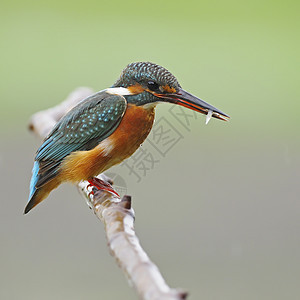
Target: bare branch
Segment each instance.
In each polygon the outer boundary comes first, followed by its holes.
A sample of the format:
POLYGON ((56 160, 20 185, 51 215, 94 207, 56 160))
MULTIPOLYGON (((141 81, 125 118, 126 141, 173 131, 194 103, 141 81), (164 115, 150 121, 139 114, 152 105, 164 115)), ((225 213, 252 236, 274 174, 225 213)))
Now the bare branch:
MULTIPOLYGON (((118 197, 110 192, 93 189, 93 193, 91 193, 88 182, 83 181, 78 184, 78 189, 87 201, 88 205, 92 208, 97 217, 104 223, 107 240, 111 255, 115 258, 119 266, 124 272, 129 282, 135 289, 140 299, 151 300, 175 300, 186 299, 187 293, 183 291, 171 288, 167 285, 157 267, 149 258, 141 246, 134 230, 134 211, 131 205, 131 196, 124 196, 122 200, 118 197)), ((59 119, 67 112, 84 98, 90 95, 93 91, 88 88, 78 88, 68 96, 68 98, 60 104, 47 110, 39 112, 33 115, 30 122, 29 128, 39 136, 45 138, 59 119)), ((111 181, 103 174, 97 177, 107 182, 111 181)))

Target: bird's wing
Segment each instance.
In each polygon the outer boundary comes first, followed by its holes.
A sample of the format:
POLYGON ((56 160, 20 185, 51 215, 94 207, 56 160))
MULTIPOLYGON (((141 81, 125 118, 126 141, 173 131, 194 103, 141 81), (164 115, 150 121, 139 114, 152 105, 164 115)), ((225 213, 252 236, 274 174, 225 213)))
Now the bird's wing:
POLYGON ((118 126, 126 109, 127 103, 124 97, 119 95, 112 95, 104 92, 100 92, 91 96, 84 100, 65 115, 56 125, 38 150, 35 159, 38 164, 39 170, 34 184, 35 188, 39 188, 55 176, 59 171, 59 166, 64 158, 73 152, 89 150, 93 148, 110 135, 118 126))

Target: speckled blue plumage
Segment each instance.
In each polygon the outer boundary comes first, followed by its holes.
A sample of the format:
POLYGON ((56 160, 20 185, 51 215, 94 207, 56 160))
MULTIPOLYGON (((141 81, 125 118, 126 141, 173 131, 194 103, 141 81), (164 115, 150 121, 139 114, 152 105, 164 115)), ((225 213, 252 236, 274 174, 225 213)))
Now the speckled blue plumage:
POLYGON ((64 158, 74 151, 86 151, 92 149, 97 146, 100 142, 111 134, 119 124, 126 109, 126 102, 124 97, 116 95, 112 95, 103 91, 95 94, 87 98, 69 112, 59 121, 38 150, 36 155, 31 184, 29 200, 30 200, 35 190, 41 187, 59 173, 61 164, 64 158))
POLYGON ((160 85, 164 86, 165 85, 169 85, 177 89, 181 87, 176 78, 176 77, 163 67, 153 63, 147 62, 136 62, 128 65, 122 72, 119 78, 113 86, 121 86, 126 87, 134 83, 134 81, 141 83, 144 81, 146 82, 150 80, 155 81, 160 85))
MULTIPOLYGON (((177 90, 181 87, 176 78, 176 77, 163 67, 153 63, 147 62, 136 62, 128 65, 122 72, 120 76, 113 86, 114 87, 127 87, 133 85, 137 83, 143 85, 141 86, 147 87, 147 83, 150 81, 154 81, 160 86, 165 86, 167 85, 177 90)), ((126 96, 126 100, 130 103, 137 105, 143 105, 149 103, 160 101, 160 99, 156 97, 152 94, 145 91, 145 92, 132 96, 126 96)))

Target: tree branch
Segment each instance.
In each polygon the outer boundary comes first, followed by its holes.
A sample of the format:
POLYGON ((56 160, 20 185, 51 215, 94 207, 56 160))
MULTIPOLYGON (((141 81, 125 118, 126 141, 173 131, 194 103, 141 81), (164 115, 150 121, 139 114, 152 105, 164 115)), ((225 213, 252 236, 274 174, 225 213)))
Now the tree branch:
MULTIPOLYGON (((107 240, 111 255, 115 258, 119 266, 125 274, 129 282, 135 289, 140 299, 151 300, 175 300, 186 299, 187 293, 176 289, 172 289, 167 285, 157 267, 149 258, 141 246, 134 230, 134 220, 135 216, 133 208, 131 206, 131 196, 124 196, 122 200, 118 197, 110 192, 98 190, 95 187, 92 194, 88 182, 83 181, 78 184, 78 189, 87 201, 88 205, 92 208, 97 217, 104 223, 107 240)), ((37 113, 32 116, 30 123, 29 128, 41 138, 45 138, 59 119, 69 111, 73 107, 83 99, 94 92, 88 88, 78 88, 69 95, 66 100, 54 107, 37 113)), ((103 174, 97 176, 103 180, 109 182, 110 180, 103 174)))

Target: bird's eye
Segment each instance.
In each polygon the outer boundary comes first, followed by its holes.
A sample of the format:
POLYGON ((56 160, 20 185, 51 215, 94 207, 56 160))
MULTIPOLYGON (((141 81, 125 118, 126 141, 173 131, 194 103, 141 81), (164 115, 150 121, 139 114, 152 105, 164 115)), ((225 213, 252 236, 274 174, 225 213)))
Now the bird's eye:
POLYGON ((149 90, 153 91, 157 91, 159 88, 159 86, 156 82, 152 81, 148 81, 147 85, 149 89, 149 90))

